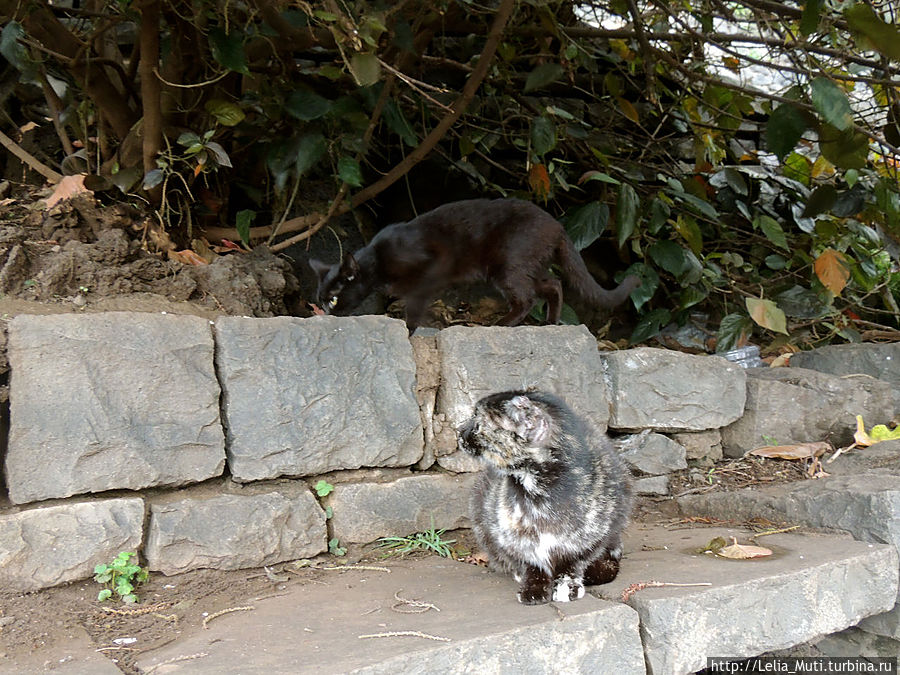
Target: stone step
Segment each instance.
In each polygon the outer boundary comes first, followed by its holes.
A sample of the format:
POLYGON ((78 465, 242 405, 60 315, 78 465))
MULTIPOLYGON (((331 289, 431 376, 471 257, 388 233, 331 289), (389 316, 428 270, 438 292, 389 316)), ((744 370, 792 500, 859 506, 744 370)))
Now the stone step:
POLYGON ((762 543, 776 551, 771 558, 735 562, 695 552, 716 536, 736 536, 745 543, 748 531, 718 528, 674 529, 637 524, 630 528, 619 579, 577 602, 528 607, 516 602, 514 580, 478 567, 434 557, 385 561, 388 572, 360 568, 317 574, 316 581, 291 587, 287 595, 254 602, 255 610, 220 616, 204 630, 142 656, 137 665, 158 675, 294 672, 343 673, 447 672, 538 673, 574 672, 678 674, 705 668, 707 656, 747 657, 800 643, 845 628, 893 606, 898 590, 898 556, 893 546, 857 542, 837 535, 785 534, 766 537, 762 543), (707 586, 651 587, 634 592, 624 605, 620 599, 624 588, 648 582, 711 583, 707 586), (435 608, 421 613, 398 613, 395 595, 433 604, 435 608), (417 635, 364 637, 410 631, 417 635), (177 658, 199 654, 204 656, 175 662, 177 658))

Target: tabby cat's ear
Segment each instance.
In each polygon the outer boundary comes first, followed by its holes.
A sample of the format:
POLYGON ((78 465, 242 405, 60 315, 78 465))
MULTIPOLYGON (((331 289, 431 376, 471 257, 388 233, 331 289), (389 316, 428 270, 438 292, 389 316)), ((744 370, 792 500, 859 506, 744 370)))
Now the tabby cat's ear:
POLYGON ((341 276, 348 280, 350 280, 359 274, 359 265, 353 254, 348 252, 344 256, 341 263, 341 276))
POLYGON ((550 419, 544 409, 527 396, 520 395, 508 400, 506 412, 510 419, 515 423, 515 434, 528 443, 535 445, 541 445, 548 439, 550 432, 550 419))
POLYGON ((331 269, 331 265, 329 265, 316 259, 309 259, 309 264, 312 269, 317 276, 320 282, 324 279, 327 275, 331 269))

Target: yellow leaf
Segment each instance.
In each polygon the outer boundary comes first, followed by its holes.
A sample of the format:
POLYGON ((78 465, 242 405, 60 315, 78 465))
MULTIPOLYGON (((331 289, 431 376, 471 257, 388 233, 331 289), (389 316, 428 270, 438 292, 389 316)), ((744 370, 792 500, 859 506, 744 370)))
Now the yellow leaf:
POLYGON ((616 97, 618 105, 622 113, 630 120, 637 124, 639 123, 639 114, 633 104, 623 97, 616 97))
POLYGON ((886 425, 876 425, 872 427, 871 433, 866 432, 862 416, 857 414, 856 418, 857 424, 857 430, 854 434, 854 439, 857 446, 867 447, 886 440, 895 440, 900 439, 900 426, 896 426, 893 430, 889 430, 886 425))
POLYGON ((830 248, 826 248, 816 259, 814 265, 815 273, 822 284, 836 296, 844 289, 850 277, 850 272, 846 257, 841 253, 830 248))

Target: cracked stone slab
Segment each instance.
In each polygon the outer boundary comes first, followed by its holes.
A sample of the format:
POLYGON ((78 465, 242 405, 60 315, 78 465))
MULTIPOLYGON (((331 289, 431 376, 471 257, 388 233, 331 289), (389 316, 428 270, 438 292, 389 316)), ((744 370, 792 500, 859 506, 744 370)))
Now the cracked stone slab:
POLYGON ((109 562, 123 551, 136 551, 142 542, 144 511, 144 501, 139 498, 119 498, 34 508, 0 516, 0 587, 8 590, 29 591, 58 585, 92 576, 96 565, 109 562))
POLYGON ((746 396, 746 374, 744 369, 718 356, 692 355, 674 351, 654 348, 638 348, 602 353, 611 393, 611 413, 609 424, 611 428, 627 431, 639 431, 647 429, 664 432, 702 431, 722 427, 733 422, 743 414, 746 396))
POLYGON ((304 476, 360 467, 396 467, 414 465, 423 455, 422 422, 415 392, 416 366, 404 322, 381 316, 343 317, 319 316, 305 319, 286 317, 267 318, 221 317, 216 322, 216 361, 222 384, 226 422, 228 463, 235 481, 243 482, 284 476, 304 476))
POLYGON ((18 315, 9 323, 9 355, 11 367, 10 428, 6 473, 11 501, 21 503, 121 488, 138 489, 155 486, 176 486, 204 480, 222 473, 225 460, 224 439, 219 410, 220 391, 213 364, 213 338, 209 321, 199 317, 130 312, 113 312, 92 314, 18 315))
POLYGON ((452 327, 439 331, 437 345, 440 356, 440 382, 435 409, 434 440, 438 463, 451 471, 478 471, 480 464, 457 450, 456 428, 471 415, 475 402, 486 395, 501 391, 533 387, 554 393, 562 398, 600 432, 606 431, 609 414, 609 398, 596 341, 585 326, 559 326, 478 327, 452 327))
POLYGON ((343 542, 368 543, 385 536, 404 536, 433 528, 450 530, 470 527, 469 503, 476 477, 472 474, 454 475, 442 473, 412 475, 385 482, 336 483, 334 491, 325 499, 325 504, 332 507, 331 532, 343 542))
POLYGON ((517 602, 513 579, 473 566, 432 556, 415 560, 388 559, 381 564, 391 571, 350 570, 319 575, 316 583, 290 587, 288 595, 256 602, 252 617, 223 616, 192 637, 140 656, 136 664, 144 671, 180 655, 204 652, 205 658, 168 664, 153 671, 161 675, 260 675, 279 672, 363 673, 367 675, 423 672, 457 674, 479 672, 506 675, 536 675, 546 673, 609 673, 639 675, 645 672, 636 614, 630 607, 588 596, 574 603, 528 607, 517 602), (411 615, 390 611, 397 603, 394 594, 432 604, 437 609, 411 615), (412 630, 420 635, 363 639, 359 636, 412 630))
POLYGON ((312 557, 327 550, 326 515, 304 482, 282 484, 274 488, 266 485, 252 486, 231 494, 203 495, 204 490, 179 492, 151 499, 150 516, 145 552, 149 568, 170 575, 200 568, 228 570, 258 567, 284 561, 312 557))
POLYGON ((676 675, 704 669, 707 656, 749 657, 786 648, 844 629, 893 606, 898 586, 898 553, 893 546, 853 541, 850 537, 810 534, 780 534, 765 537, 759 544, 774 549, 772 557, 735 561, 696 552, 714 537, 737 537, 742 544, 752 532, 739 529, 709 528, 670 530, 657 526, 632 526, 625 539, 625 552, 619 577, 610 584, 592 589, 607 598, 618 598, 629 585, 650 581, 690 584, 706 583, 710 586, 670 586, 642 588, 632 593, 626 602, 638 612, 647 671, 651 675, 676 675))

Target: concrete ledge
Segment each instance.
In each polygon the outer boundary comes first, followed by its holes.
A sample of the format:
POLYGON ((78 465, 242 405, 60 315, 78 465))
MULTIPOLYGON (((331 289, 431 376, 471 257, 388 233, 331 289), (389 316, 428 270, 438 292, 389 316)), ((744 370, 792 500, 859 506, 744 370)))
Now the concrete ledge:
POLYGON ((331 572, 312 583, 297 587, 288 595, 257 603, 251 621, 245 616, 222 617, 198 635, 143 656, 137 664, 144 671, 171 658, 190 653, 207 653, 204 658, 162 666, 153 671, 157 675, 180 673, 193 675, 266 674, 278 672, 363 673, 510 673, 611 673, 633 675, 645 673, 636 614, 630 607, 587 597, 575 603, 529 607, 517 603, 513 580, 471 565, 430 557, 422 560, 384 561, 390 573, 367 570, 331 572), (394 594, 434 604, 439 610, 407 615, 393 611, 394 594), (411 630, 450 641, 446 642, 419 637, 404 636, 364 639, 359 636, 411 630))
POLYGON ((898 586, 898 555, 893 546, 858 542, 842 536, 784 534, 765 537, 759 544, 774 549, 771 557, 738 561, 695 552, 715 537, 738 536, 740 543, 747 543, 748 531, 711 528, 668 530, 661 527, 633 527, 626 539, 626 554, 619 577, 611 584, 598 588, 604 597, 617 598, 629 584, 653 581, 673 583, 712 583, 709 587, 699 586, 645 588, 632 594, 627 602, 640 616, 641 633, 648 672, 654 675, 692 673, 705 667, 707 656, 749 657, 788 647, 852 626, 863 618, 892 608, 898 586))

